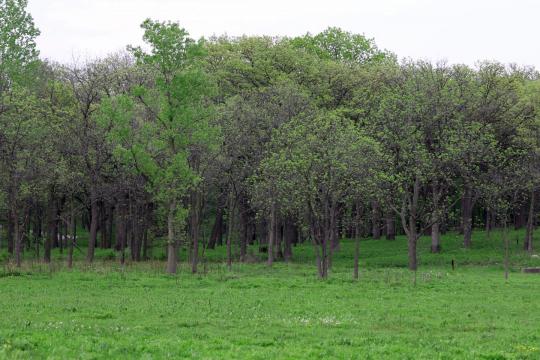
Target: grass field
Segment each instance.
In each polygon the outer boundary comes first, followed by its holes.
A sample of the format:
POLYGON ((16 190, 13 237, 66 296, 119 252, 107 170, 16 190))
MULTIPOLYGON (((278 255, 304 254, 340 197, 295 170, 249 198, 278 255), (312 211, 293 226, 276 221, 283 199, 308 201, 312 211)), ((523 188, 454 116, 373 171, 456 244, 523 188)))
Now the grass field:
POLYGON ((164 263, 159 261, 121 266, 107 259, 110 252, 100 251, 102 258, 90 267, 79 261, 71 272, 62 267, 61 254, 55 253, 56 261, 52 266, 28 261, 20 271, 5 264, 0 272, 0 358, 21 358, 80 359, 109 358, 292 359, 305 358, 376 359, 540 359, 540 275, 521 274, 521 267, 528 265, 540 266, 540 259, 524 253, 515 238, 522 239, 522 232, 511 233, 511 272, 507 283, 503 275, 502 242, 498 233, 493 233, 489 239, 479 231, 473 239, 473 249, 461 250, 459 235, 449 233, 443 237, 443 254, 429 254, 429 238, 422 239, 420 246, 420 268, 414 285, 413 274, 406 269, 406 241, 366 240, 362 242, 362 273, 358 282, 352 280, 353 242, 343 241, 328 281, 318 281, 309 246, 295 248, 295 261, 289 264, 277 262, 273 268, 267 268, 263 263, 235 264, 229 272, 222 262, 224 249, 209 251, 201 274, 191 276, 184 262, 177 277, 163 274, 164 263), (458 264, 454 271, 450 265, 452 258, 458 264))

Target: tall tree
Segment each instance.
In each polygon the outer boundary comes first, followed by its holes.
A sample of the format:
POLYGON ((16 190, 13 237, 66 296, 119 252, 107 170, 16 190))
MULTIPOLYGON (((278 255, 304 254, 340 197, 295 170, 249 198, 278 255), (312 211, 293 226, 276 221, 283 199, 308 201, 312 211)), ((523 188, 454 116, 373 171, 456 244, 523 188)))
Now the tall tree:
MULTIPOLYGON (((207 98, 212 85, 202 69, 200 59, 204 54, 202 41, 197 42, 190 38, 186 30, 177 23, 167 23, 147 20, 141 25, 144 31, 143 39, 150 47, 150 52, 146 52, 141 48, 130 48, 140 65, 150 68, 155 77, 155 87, 142 86, 133 93, 137 100, 143 105, 150 117, 150 121, 144 122, 140 130, 143 135, 141 143, 129 150, 134 161, 138 163, 152 185, 156 199, 165 207, 167 215, 168 241, 167 273, 176 273, 178 257, 179 240, 177 230, 183 228, 190 209, 190 204, 183 203, 185 198, 191 191, 197 191, 197 185, 200 181, 198 170, 198 149, 212 144, 217 133, 208 121, 212 108, 207 98)), ((191 204, 192 212, 197 202, 191 204)), ((198 251, 192 256, 197 259, 198 251)))

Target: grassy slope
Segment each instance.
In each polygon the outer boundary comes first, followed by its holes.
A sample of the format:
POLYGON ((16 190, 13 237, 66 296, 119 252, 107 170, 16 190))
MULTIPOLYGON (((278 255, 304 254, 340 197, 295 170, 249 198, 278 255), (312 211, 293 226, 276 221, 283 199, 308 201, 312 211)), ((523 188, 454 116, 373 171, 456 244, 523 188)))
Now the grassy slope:
POLYGON ((450 233, 443 238, 444 254, 428 254, 429 239, 423 239, 420 248, 421 267, 414 287, 412 274, 403 267, 406 263, 406 242, 402 237, 394 242, 368 240, 361 243, 363 269, 360 282, 351 281, 352 243, 346 240, 335 260, 330 280, 322 282, 315 278, 316 269, 312 263, 310 247, 295 247, 295 262, 291 264, 278 263, 270 270, 262 264, 236 264, 230 273, 221 263, 224 248, 209 252, 205 275, 188 275, 186 264, 181 265, 183 271, 176 279, 162 274, 164 263, 154 262, 120 268, 114 263, 98 260, 92 268, 79 263, 74 271, 63 270, 58 263, 51 267, 29 263, 16 277, 5 267, 0 282, 0 358, 120 358, 124 357, 147 358, 314 358, 483 359, 540 359, 540 276, 520 274, 520 266, 540 264, 540 259, 523 254, 515 240, 522 237, 522 233, 512 233, 512 270, 508 283, 503 279, 501 234, 493 233, 490 240, 477 233, 472 250, 461 250, 459 236, 450 233), (459 265, 454 272, 450 267, 451 258, 459 265))

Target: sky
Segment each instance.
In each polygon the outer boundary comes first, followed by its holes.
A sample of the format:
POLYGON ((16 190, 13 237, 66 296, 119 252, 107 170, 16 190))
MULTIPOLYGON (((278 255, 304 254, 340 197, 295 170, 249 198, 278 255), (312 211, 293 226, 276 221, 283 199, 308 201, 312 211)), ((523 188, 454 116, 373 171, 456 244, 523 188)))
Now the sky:
POLYGON ((237 0, 29 0, 28 8, 41 32, 37 41, 42 57, 62 62, 98 57, 124 49, 128 45, 142 45, 142 31, 139 25, 146 18, 177 21, 195 38, 214 35, 268 35, 293 36, 320 32, 331 25, 375 39, 379 47, 396 53, 400 58, 404 57, 473 65, 480 60, 491 60, 540 67, 540 0, 330 0, 275 0, 271 1, 237 0))

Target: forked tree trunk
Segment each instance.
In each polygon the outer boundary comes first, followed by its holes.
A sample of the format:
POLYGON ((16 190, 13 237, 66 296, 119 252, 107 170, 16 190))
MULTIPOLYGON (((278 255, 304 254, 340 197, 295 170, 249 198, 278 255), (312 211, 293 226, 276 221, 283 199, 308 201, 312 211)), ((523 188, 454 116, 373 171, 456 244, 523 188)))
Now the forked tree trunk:
POLYGON ((175 234, 174 227, 175 219, 176 205, 174 201, 171 201, 169 205, 167 221, 168 234, 167 241, 167 266, 166 271, 170 274, 176 274, 177 270, 177 259, 178 243, 175 234))
POLYGON ((417 255, 417 246, 418 236, 416 227, 418 203, 420 190, 420 182, 418 178, 416 178, 413 187, 413 193, 409 195, 408 199, 404 197, 401 210, 399 214, 400 216, 403 228, 407 236, 408 242, 408 265, 409 269, 416 272, 418 266, 417 255), (409 216, 406 216, 406 211, 407 203, 409 208, 408 212, 409 216))

